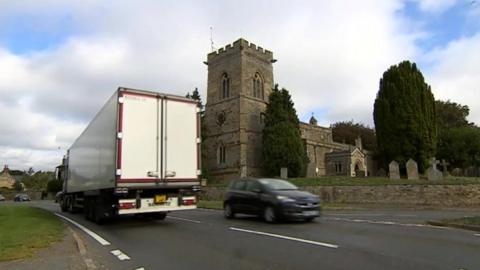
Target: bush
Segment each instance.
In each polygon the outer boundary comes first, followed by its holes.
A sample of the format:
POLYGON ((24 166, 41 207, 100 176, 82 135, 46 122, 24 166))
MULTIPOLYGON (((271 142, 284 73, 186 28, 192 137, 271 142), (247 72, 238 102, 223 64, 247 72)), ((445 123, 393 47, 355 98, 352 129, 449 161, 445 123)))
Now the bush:
POLYGON ((47 191, 51 193, 56 193, 62 190, 63 186, 63 181, 54 179, 56 180, 50 180, 47 184, 47 191))

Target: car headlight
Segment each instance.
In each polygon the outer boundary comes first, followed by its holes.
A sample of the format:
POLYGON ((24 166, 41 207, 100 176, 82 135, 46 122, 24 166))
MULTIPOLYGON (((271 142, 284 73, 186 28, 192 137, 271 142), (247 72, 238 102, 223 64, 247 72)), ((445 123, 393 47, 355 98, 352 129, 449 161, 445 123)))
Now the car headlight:
POLYGON ((277 195, 276 198, 281 201, 284 202, 295 202, 295 199, 289 198, 291 197, 281 195, 277 195))

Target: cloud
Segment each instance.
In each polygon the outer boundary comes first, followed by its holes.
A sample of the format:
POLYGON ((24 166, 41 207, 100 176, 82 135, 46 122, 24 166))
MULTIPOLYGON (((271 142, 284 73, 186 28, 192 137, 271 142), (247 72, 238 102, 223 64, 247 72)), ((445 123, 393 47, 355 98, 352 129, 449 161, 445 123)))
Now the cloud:
MULTIPOLYGON (((47 39, 53 31, 62 33, 62 39, 40 50, 35 46, 18 54, 1 40, 12 30, 0 27, 0 114, 12 116, 0 118, 0 160, 22 168, 34 167, 51 168, 55 161, 60 162, 63 151, 58 151, 69 146, 118 86, 124 86, 183 95, 197 86, 205 99, 207 68, 203 63, 210 48, 210 26, 213 26, 213 37, 217 48, 232 42, 242 36, 251 42, 273 51, 279 61, 274 64, 274 80, 291 91, 299 115, 305 121, 314 111, 319 122, 327 125, 332 122, 352 119, 372 125, 372 108, 380 77, 389 66, 405 59, 422 59, 416 40, 425 33, 400 12, 404 7, 405 1, 306 1, 295 3, 288 1, 240 1, 234 2, 200 1, 183 1, 179 3, 160 1, 92 1, 70 2, 49 0, 40 2, 30 1, 0 1, 0 25, 15 25, 10 23, 21 18, 25 29, 44 33, 47 39)), ((438 64, 450 55, 439 51, 435 60, 438 64)), ((437 3, 423 1, 421 6, 428 7, 437 3)))
POLYGON ((422 11, 432 13, 436 13, 438 14, 443 12, 452 7, 457 3, 460 1, 458 0, 415 0, 418 2, 419 6, 422 11))
POLYGON ((469 120, 480 124, 480 101, 477 96, 480 91, 480 32, 475 35, 470 37, 466 37, 450 42, 447 46, 438 48, 434 50, 425 56, 427 62, 428 60, 432 68, 427 75, 427 80, 431 83, 434 94, 437 99, 447 100, 448 99, 469 106, 470 110, 469 120))

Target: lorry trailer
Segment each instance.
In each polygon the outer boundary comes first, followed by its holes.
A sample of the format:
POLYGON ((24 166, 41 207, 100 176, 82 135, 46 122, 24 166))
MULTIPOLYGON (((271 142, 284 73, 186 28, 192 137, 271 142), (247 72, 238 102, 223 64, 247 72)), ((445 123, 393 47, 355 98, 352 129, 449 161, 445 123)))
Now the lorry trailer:
POLYGON ((83 210, 86 219, 99 223, 108 218, 119 215, 136 214, 148 215, 163 220, 168 212, 182 210, 195 209, 197 201, 195 193, 199 188, 200 165, 200 111, 198 102, 189 98, 149 91, 119 87, 69 149, 64 157, 61 165, 57 167, 57 177, 63 180, 63 193, 59 202, 62 211, 74 212, 83 210))

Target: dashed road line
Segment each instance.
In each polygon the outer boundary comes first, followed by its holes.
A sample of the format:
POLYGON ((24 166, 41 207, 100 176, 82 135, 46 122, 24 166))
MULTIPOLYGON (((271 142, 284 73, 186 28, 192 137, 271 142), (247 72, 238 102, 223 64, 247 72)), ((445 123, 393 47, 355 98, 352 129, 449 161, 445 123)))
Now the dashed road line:
POLYGON ((230 227, 229 229, 235 231, 243 232, 248 233, 266 236, 282 239, 287 240, 295 241, 314 245, 320 246, 337 249, 339 246, 337 245, 328 243, 320 242, 309 240, 298 238, 286 236, 275 234, 257 231, 243 229, 234 227, 230 227))
POLYGON ((178 220, 190 222, 200 224, 198 223, 202 223, 201 221, 189 219, 179 217, 173 216, 167 216, 167 218, 178 220))
POLYGON ((113 250, 109 252, 118 258, 118 259, 122 261, 126 260, 130 260, 130 257, 126 255, 126 254, 121 251, 117 249, 118 250, 113 250))
POLYGON ((147 270, 143 267, 138 267, 140 268, 133 269, 136 270, 147 270))
POLYGON ((55 213, 55 215, 63 219, 68 221, 86 233, 93 238, 102 245, 105 246, 110 245, 110 242, 109 242, 94 232, 90 230, 82 225, 76 222, 71 219, 57 213, 55 213))
POLYGON ((474 234, 475 236, 479 236, 480 238, 480 234, 474 234))

